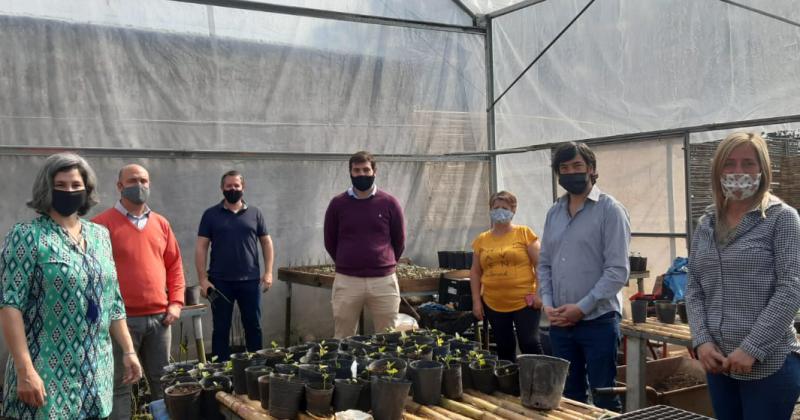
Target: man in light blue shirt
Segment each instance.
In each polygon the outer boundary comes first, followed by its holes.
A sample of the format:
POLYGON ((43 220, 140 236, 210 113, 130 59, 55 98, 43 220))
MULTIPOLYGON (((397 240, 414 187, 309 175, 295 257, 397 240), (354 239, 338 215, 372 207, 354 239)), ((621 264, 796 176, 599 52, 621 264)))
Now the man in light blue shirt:
MULTIPOLYGON (((597 179, 596 158, 591 149, 583 143, 568 143, 559 147, 554 154, 552 166, 561 186, 567 191, 548 212, 543 233, 543 239, 537 271, 540 293, 546 313, 551 323, 550 338, 554 355, 570 361, 569 374, 563 395, 573 400, 587 402, 587 377, 590 388, 613 387, 616 374, 616 360, 619 337, 619 322, 621 315, 621 289, 627 282, 629 274, 628 249, 630 238, 630 225, 627 212, 621 204, 594 185, 597 179)), ((598 396, 592 401, 599 407, 616 411, 621 411, 619 396, 598 396)))

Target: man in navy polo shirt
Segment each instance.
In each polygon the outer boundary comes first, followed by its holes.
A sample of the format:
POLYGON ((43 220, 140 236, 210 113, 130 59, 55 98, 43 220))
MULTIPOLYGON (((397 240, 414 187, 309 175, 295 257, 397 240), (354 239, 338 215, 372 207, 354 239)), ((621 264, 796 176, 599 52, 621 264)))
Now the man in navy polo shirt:
POLYGON ((372 315, 375 331, 381 331, 388 327, 393 327, 400 303, 399 286, 395 272, 396 264, 404 249, 405 237, 403 212, 398 200, 386 192, 380 190, 374 185, 376 165, 373 157, 370 153, 362 151, 350 156, 349 167, 352 187, 332 199, 325 214, 324 229, 325 247, 335 263, 336 271, 332 294, 332 302, 336 339, 355 335, 361 310, 365 305, 372 315))
POLYGON ((234 301, 238 303, 245 334, 246 348, 251 352, 262 348, 262 336, 260 322, 261 315, 259 285, 265 293, 272 285, 273 247, 263 216, 258 208, 248 205, 243 199, 245 184, 242 174, 237 171, 228 171, 222 176, 221 187, 224 199, 204 212, 199 226, 195 254, 195 264, 203 296, 207 296, 209 286, 215 288, 228 299, 213 299, 211 306, 213 317, 212 352, 222 360, 229 360, 230 352, 229 338, 234 301), (263 275, 259 268, 258 246, 260 242, 265 268, 263 275), (209 245, 211 249, 210 265, 206 271, 209 245))

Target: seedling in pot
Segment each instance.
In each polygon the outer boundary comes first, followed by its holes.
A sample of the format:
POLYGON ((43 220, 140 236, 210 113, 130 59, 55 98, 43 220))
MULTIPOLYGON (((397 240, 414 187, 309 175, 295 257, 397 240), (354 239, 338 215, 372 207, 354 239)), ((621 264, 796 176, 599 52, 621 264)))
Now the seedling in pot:
POLYGON ((455 339, 460 342, 463 343, 468 343, 470 340, 465 337, 460 336, 456 331, 455 335, 455 339))
POLYGON ((437 336, 436 339, 436 343, 437 347, 440 347, 444 345, 444 340, 442 336, 437 336))
POLYGON ((439 357, 439 361, 441 361, 448 369, 451 368, 453 363, 460 363, 460 355, 456 355, 451 353, 443 356, 439 357))
POLYGON ((271 344, 271 348, 273 349, 277 349, 279 347, 277 342, 273 340, 270 344, 271 344))

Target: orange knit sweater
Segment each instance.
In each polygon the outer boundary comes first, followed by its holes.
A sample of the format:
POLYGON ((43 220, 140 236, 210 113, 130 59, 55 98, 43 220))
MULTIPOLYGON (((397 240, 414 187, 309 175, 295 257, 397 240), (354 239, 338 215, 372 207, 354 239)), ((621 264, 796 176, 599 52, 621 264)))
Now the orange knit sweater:
POLYGON ((151 211, 149 215, 149 219, 143 230, 138 230, 128 218, 115 209, 111 207, 91 220, 106 227, 110 233, 114 258, 121 292, 128 316, 140 316, 164 313, 169 303, 184 303, 185 282, 179 246, 168 221, 163 217, 151 211))

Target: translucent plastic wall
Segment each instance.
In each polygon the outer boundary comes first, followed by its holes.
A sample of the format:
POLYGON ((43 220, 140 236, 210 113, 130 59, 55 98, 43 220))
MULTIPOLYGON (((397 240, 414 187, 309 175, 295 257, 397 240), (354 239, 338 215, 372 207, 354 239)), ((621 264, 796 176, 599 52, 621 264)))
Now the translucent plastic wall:
MULTIPOLYGON (((665 0, 610 0, 596 1, 496 105, 496 143, 498 149, 732 121, 800 114, 800 28, 717 1, 665 0)), ((686 233, 684 162, 681 138, 656 139, 594 148, 598 155, 599 187, 619 199, 628 208, 634 233, 686 233)), ((589 1, 545 1, 494 20, 494 89, 496 98, 589 1)), ((546 150, 498 158, 499 185, 520 193, 528 222, 539 230, 547 209, 543 202, 552 200, 553 194, 549 166, 550 151, 546 150)), ((665 271, 674 255, 687 256, 684 239, 634 237, 630 249, 648 257, 652 278, 665 271)), ((742 3, 797 21, 800 11, 793 1, 746 1, 742 3)), ((720 133, 696 133, 691 141, 718 140, 720 133)), ((773 128, 792 128, 788 125, 773 128)))
MULTIPOLYGON (((45 1, 0 3, 0 163, 17 181, 0 186, 5 201, 0 227, 3 235, 14 222, 34 216, 25 206, 33 177, 47 152, 28 150, 24 147, 75 147, 81 149, 100 176, 101 210, 115 204, 117 170, 127 162, 140 162, 150 169, 152 181, 151 207, 169 218, 181 245, 188 284, 196 284, 193 254, 197 225, 204 209, 220 201, 219 177, 230 168, 243 171, 246 181, 245 200, 263 210, 275 245, 276 267, 329 261, 322 245, 322 219, 329 200, 350 185, 346 156, 362 148, 378 154, 404 155, 378 161, 376 185, 398 197, 406 212, 408 243, 405 255, 421 265, 435 265, 437 249, 462 249, 488 223, 482 203, 488 198, 488 164, 480 158, 440 159, 441 153, 486 150, 484 43, 481 35, 393 27, 264 13, 156 0, 138 2, 95 0, 80 2, 45 1), (329 153, 345 154, 341 160, 330 161, 329 153)), ((340 11, 381 14, 399 18, 467 24, 472 20, 452 2, 426 0, 405 2, 334 2, 340 11)), ((330 291, 299 287, 294 288, 293 337, 306 333, 322 337, 332 334, 330 291)), ((263 322, 266 341, 283 338, 285 286, 278 283, 263 299, 263 322)), ((206 337, 210 337, 210 315, 205 321, 206 337)))

